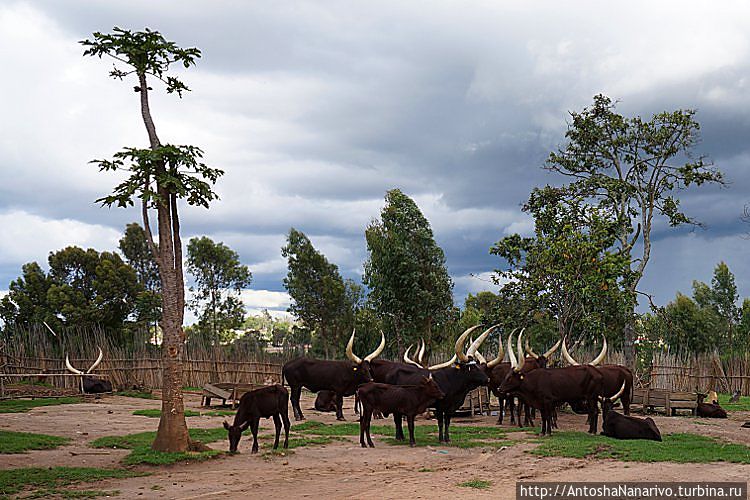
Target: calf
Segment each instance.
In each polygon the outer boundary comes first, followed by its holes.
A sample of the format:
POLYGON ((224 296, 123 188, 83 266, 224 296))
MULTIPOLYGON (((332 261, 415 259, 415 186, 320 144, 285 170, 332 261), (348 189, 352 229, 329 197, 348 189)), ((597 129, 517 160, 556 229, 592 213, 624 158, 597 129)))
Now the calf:
POLYGON ((703 402, 705 396, 702 394, 698 394, 697 416, 707 418, 728 418, 727 412, 718 403, 716 393, 712 391, 709 395, 710 403, 703 402))
POLYGON ((250 426, 253 437, 253 444, 251 453, 258 453, 257 435, 260 417, 265 418, 273 417, 275 426, 275 440, 273 448, 277 450, 280 434, 282 421, 283 421, 285 434, 284 448, 288 448, 288 437, 290 424, 288 416, 288 409, 289 395, 287 390, 280 385, 276 384, 245 393, 240 400, 239 407, 232 426, 224 420, 224 426, 228 433, 231 453, 235 453, 242 434, 250 426))
POLYGON ((332 391, 328 390, 322 390, 318 392, 314 405, 315 410, 323 412, 332 412, 337 410, 336 399, 336 393, 332 391))
POLYGON ((603 429, 601 434, 610 437, 618 439, 641 439, 658 441, 662 441, 661 435, 654 421, 649 417, 644 419, 623 415, 614 410, 614 402, 625 390, 626 384, 623 383, 621 390, 612 397, 600 397, 601 402, 603 422, 603 429))
POLYGON ((390 414, 406 415, 410 438, 410 446, 415 446, 414 429, 414 422, 416 415, 423 413, 426 409, 436 401, 444 397, 444 393, 431 376, 423 378, 417 386, 402 386, 373 382, 362 385, 358 390, 359 397, 362 403, 362 413, 360 417, 360 443, 363 448, 374 447, 370 434, 370 426, 373 411, 381 411, 386 417, 390 414), (367 445, 365 441, 365 433, 367 438, 367 445))

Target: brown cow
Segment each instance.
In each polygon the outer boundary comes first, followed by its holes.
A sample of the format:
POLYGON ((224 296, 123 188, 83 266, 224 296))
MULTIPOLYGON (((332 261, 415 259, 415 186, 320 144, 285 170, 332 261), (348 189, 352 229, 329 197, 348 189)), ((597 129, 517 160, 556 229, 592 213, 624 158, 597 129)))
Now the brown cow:
POLYGON ((253 437, 253 444, 251 453, 258 453, 257 435, 260 418, 268 418, 273 417, 275 426, 275 435, 274 450, 278 447, 282 421, 284 426, 285 434, 284 448, 288 448, 288 437, 290 425, 288 414, 289 395, 287 389, 277 384, 250 391, 244 394, 240 400, 239 407, 235 417, 233 425, 229 425, 225 420, 223 424, 228 433, 231 453, 235 453, 242 434, 250 426, 253 437))

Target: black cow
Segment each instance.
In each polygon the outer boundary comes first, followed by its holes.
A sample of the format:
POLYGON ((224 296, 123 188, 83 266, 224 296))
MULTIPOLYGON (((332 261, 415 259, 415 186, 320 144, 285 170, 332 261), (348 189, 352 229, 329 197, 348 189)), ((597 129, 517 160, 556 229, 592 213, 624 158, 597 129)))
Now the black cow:
POLYGON ((529 372, 524 371, 525 360, 521 346, 522 332, 518 339, 517 346, 519 357, 523 360, 520 364, 514 353, 510 336, 508 340, 508 349, 513 369, 509 372, 499 389, 503 392, 510 393, 518 393, 531 407, 541 410, 542 422, 542 435, 551 434, 556 405, 562 402, 585 400, 589 403, 589 433, 596 433, 598 421, 598 413, 597 400, 601 394, 603 378, 597 369, 589 365, 560 368, 537 369, 529 372))
POLYGON ((352 396, 359 385, 372 381, 370 362, 381 353, 385 346, 385 338, 381 331, 381 342, 378 348, 363 359, 356 356, 352 351, 355 334, 354 331, 346 347, 346 354, 350 361, 339 361, 321 360, 301 357, 288 362, 282 367, 282 375, 291 388, 291 401, 295 420, 304 420, 304 416, 300 407, 299 402, 302 386, 313 392, 328 390, 335 392, 336 415, 338 420, 344 420, 342 409, 344 396, 352 396))
POLYGON ((228 433, 230 447, 229 452, 235 453, 242 434, 250 426, 253 438, 253 444, 251 453, 256 454, 258 450, 257 436, 260 418, 266 418, 273 417, 275 428, 275 439, 273 448, 278 449, 281 426, 283 421, 285 435, 284 448, 288 448, 288 437, 290 425, 288 414, 289 395, 287 389, 277 384, 248 392, 243 395, 240 401, 233 425, 229 425, 225 420, 223 424, 228 433))
POLYGON ((314 405, 315 410, 323 412, 331 412, 337 410, 336 401, 336 393, 332 391, 328 390, 322 390, 317 393, 317 396, 314 405))
POLYGON ((66 368, 72 373, 79 375, 80 376, 83 393, 96 394, 112 392, 112 385, 110 381, 89 375, 101 362, 103 359, 103 353, 100 347, 99 349, 99 355, 96 361, 89 367, 85 373, 73 367, 67 354, 65 361, 66 368))
POLYGON ((614 402, 625 390, 627 384, 623 383, 621 390, 612 397, 601 397, 603 428, 601 434, 610 437, 618 439, 641 439, 658 441, 662 441, 660 433, 655 423, 652 418, 648 417, 644 419, 623 415, 614 410, 614 402))
POLYGON ((444 394, 431 376, 423 377, 421 382, 414 386, 404 386, 370 382, 360 387, 357 392, 362 403, 362 414, 360 418, 360 443, 363 448, 369 446, 374 447, 370 434, 370 427, 373 411, 378 411, 387 416, 391 413, 406 416, 410 437, 410 446, 415 446, 414 429, 414 422, 416 415, 421 414, 436 401, 443 398, 444 394), (365 433, 367 438, 367 446, 365 442, 365 433))
POLYGON ((709 403, 703 402, 706 397, 704 394, 698 394, 697 416, 707 418, 728 418, 727 412, 718 403, 718 398, 713 390, 709 395, 709 403))
MULTIPOLYGON (((469 391, 488 383, 488 378, 473 358, 476 349, 486 337, 491 329, 477 339, 467 351, 463 351, 468 335, 479 326, 475 326, 465 331, 457 340, 455 346, 456 355, 450 360, 444 363, 432 366, 426 369, 404 364, 391 370, 387 375, 386 383, 397 385, 416 385, 431 373, 435 381, 445 395, 442 399, 437 400, 431 405, 435 410, 439 431, 439 442, 450 442, 449 427, 451 418, 457 409, 461 407, 469 391)), ((393 415, 396 428, 396 440, 404 440, 401 414, 396 411, 393 415)))

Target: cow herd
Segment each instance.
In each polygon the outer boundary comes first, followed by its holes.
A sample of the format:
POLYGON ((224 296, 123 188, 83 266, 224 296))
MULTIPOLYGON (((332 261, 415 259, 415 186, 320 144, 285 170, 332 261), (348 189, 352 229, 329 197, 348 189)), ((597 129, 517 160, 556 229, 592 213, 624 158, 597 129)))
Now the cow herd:
MULTIPOLYGON (((469 338, 480 326, 475 326, 463 332, 455 342, 455 354, 450 360, 429 367, 423 362, 424 344, 415 351, 416 359, 410 357, 412 346, 407 349, 401 363, 377 358, 385 347, 385 336, 381 333, 380 345, 366 357, 360 358, 353 352, 354 332, 346 346, 347 361, 320 360, 303 357, 287 362, 282 368, 282 377, 290 387, 291 399, 284 387, 277 385, 250 392, 243 396, 233 425, 224 424, 229 432, 230 451, 235 451, 242 432, 250 427, 254 436, 253 453, 257 452, 258 419, 273 417, 276 425, 275 449, 278 445, 282 421, 287 437, 289 428, 287 401, 291 400, 295 420, 305 420, 299 403, 302 387, 318 394, 314 407, 320 411, 335 411, 338 420, 343 420, 343 398, 354 395, 360 406, 360 443, 363 448, 374 446, 369 432, 373 415, 393 416, 396 440, 405 440, 402 423, 406 416, 410 445, 415 446, 414 418, 431 407, 437 420, 439 442, 450 443, 450 422, 469 392, 486 385, 499 400, 498 424, 502 424, 506 409, 511 421, 521 426, 522 409, 524 425, 532 426, 536 410, 541 414, 541 435, 549 435, 557 425, 557 410, 566 402, 575 413, 587 414, 588 433, 597 433, 600 406, 602 417, 602 435, 620 439, 645 439, 661 441, 660 433, 652 418, 638 418, 629 415, 633 389, 633 373, 625 366, 603 363, 607 353, 606 337, 598 356, 589 363, 579 363, 570 354, 563 338, 543 354, 536 354, 523 339, 523 329, 513 343, 514 332, 508 336, 507 343, 500 340, 498 356, 488 361, 480 352, 480 347, 497 326, 489 327, 474 340, 469 338), (551 356, 559 349, 567 367, 548 367, 551 356), (620 399, 622 412, 615 411, 615 402, 620 399), (509 361, 503 361, 505 354, 505 343, 509 361)), ((698 412, 700 416, 726 417, 726 413, 710 396, 711 402, 699 404, 698 412)))

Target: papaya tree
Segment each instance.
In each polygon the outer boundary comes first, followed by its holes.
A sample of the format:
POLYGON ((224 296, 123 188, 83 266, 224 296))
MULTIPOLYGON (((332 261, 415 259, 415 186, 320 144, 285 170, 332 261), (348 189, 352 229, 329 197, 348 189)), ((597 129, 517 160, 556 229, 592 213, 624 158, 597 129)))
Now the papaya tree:
POLYGON ((184 415, 182 354, 184 339, 183 323, 185 306, 183 259, 178 202, 183 199, 190 205, 207 207, 217 196, 211 187, 224 171, 206 166, 202 161, 203 151, 196 146, 164 144, 159 139, 149 105, 149 83, 156 81, 163 83, 167 92, 181 96, 189 88, 177 77, 167 74, 173 64, 191 67, 202 54, 198 48, 181 48, 155 30, 132 31, 115 27, 111 33, 94 32, 93 38, 79 42, 85 47, 84 56, 109 57, 115 61, 109 76, 121 80, 132 77, 137 81, 134 90, 139 96, 141 116, 149 139, 149 148, 127 147, 114 154, 112 159, 92 160, 100 171, 127 173, 127 178, 113 188, 112 193, 97 200, 104 206, 131 207, 138 201, 149 247, 157 263, 162 289, 162 362, 163 382, 161 418, 153 447, 155 451, 176 452, 199 448, 190 440, 184 415), (154 240, 150 218, 155 211, 157 224, 158 245, 154 240))

